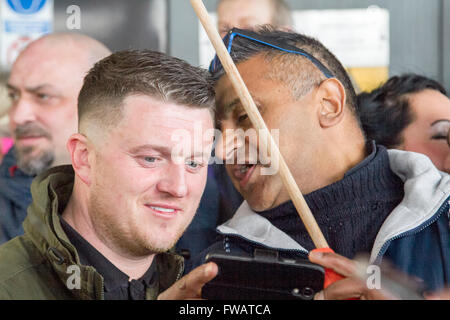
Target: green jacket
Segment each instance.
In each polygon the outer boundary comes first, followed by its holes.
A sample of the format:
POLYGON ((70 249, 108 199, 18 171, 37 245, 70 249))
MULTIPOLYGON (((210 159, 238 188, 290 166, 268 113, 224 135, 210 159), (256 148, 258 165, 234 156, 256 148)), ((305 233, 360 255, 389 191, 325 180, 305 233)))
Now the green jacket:
MULTIPOLYGON (((60 214, 64 209, 70 197, 73 187, 74 173, 71 166, 64 166, 54 168, 39 176, 32 182, 31 191, 34 200, 28 209, 28 214, 23 224, 25 233, 0 246, 0 299, 104 299, 103 278, 92 266, 81 265, 78 254, 75 248, 69 241, 60 224, 60 214), (74 281, 78 271, 80 281, 74 281)), ((181 277, 184 266, 183 258, 171 252, 156 255, 157 271, 159 275, 159 280, 154 287, 147 289, 146 299, 156 299, 159 293, 165 290, 181 277)))

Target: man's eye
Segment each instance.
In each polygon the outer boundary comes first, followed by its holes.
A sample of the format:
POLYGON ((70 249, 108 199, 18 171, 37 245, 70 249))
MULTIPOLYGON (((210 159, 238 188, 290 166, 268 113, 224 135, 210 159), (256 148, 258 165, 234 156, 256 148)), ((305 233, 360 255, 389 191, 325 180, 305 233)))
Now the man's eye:
POLYGON ((204 165, 202 163, 192 160, 190 160, 186 162, 186 164, 191 170, 196 172, 201 169, 204 165))
POLYGON ((48 100, 50 97, 50 95, 43 93, 37 93, 36 96, 41 100, 48 100))
POLYGON ((9 99, 12 101, 18 100, 19 96, 17 93, 13 92, 9 92, 8 95, 9 99))
POLYGON ((188 161, 185 163, 189 166, 193 168, 195 168, 199 167, 199 164, 197 162, 193 161, 188 161))
POLYGON ((431 139, 436 140, 442 140, 440 139, 444 140, 447 140, 447 136, 446 135, 438 134, 433 136, 432 135, 431 139))
POLYGON ((145 156, 141 155, 143 156, 133 156, 133 157, 138 164, 142 167, 147 168, 155 168, 162 165, 164 162, 164 160, 163 159, 159 157, 149 156, 145 156))
POLYGON ((246 114, 242 114, 244 115, 239 116, 237 120, 238 122, 239 123, 240 123, 248 119, 248 115, 246 114))
POLYGON ((156 158, 154 157, 147 157, 149 156, 143 158, 145 162, 152 163, 156 162, 156 158))

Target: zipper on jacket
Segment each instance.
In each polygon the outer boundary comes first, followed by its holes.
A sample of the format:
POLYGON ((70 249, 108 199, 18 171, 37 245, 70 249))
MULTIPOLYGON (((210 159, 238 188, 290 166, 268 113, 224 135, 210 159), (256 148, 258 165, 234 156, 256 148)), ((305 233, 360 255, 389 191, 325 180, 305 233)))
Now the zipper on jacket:
POLYGON ((436 222, 441 216, 445 210, 444 209, 449 207, 450 196, 445 202, 446 204, 442 206, 441 207, 435 215, 427 221, 421 225, 411 230, 409 230, 405 232, 395 236, 386 241, 382 247, 381 247, 379 252, 376 257, 375 262, 378 262, 382 255, 384 255, 387 250, 387 248, 390 244, 392 241, 408 236, 416 234, 422 231, 427 228, 432 224, 436 222))
POLYGON ((182 267, 180 267, 177 275, 175 281, 179 281, 177 280, 181 279, 182 276, 184 272, 184 266, 185 268, 184 260, 183 260, 180 262, 181 266, 182 267))
MULTIPOLYGON (((393 237, 386 241, 380 250, 376 257, 375 261, 378 261, 380 257, 384 254, 388 247, 391 242, 400 238, 415 234, 420 232, 427 228, 439 219, 445 210, 450 204, 450 196, 443 202, 447 204, 441 206, 436 214, 430 219, 423 224, 413 229, 400 234, 393 237)), ((296 249, 290 249, 274 248, 249 239, 242 236, 238 234, 229 234, 218 232, 225 237, 236 238, 243 240, 251 244, 260 246, 265 248, 284 252, 293 253, 300 253, 308 255, 310 253, 306 250, 296 249)))
POLYGON ((102 283, 101 290, 101 300, 105 300, 104 291, 104 281, 102 276, 101 285, 102 283))

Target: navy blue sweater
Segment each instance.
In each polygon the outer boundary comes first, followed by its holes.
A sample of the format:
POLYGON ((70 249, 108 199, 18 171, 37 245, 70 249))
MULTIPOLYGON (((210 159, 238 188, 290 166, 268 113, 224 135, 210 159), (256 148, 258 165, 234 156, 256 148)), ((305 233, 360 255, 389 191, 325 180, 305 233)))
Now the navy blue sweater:
MULTIPOLYGON (((376 147, 373 143, 371 147, 372 151, 365 160, 345 174, 344 178, 334 183, 304 196, 306 201, 327 241, 336 253, 351 258, 360 252, 370 253, 377 233, 385 219, 401 201, 404 195, 402 180, 390 170, 387 150, 381 146, 376 147)), ((273 209, 259 213, 279 229, 283 231, 309 251, 315 248, 292 202, 292 200, 273 209)))

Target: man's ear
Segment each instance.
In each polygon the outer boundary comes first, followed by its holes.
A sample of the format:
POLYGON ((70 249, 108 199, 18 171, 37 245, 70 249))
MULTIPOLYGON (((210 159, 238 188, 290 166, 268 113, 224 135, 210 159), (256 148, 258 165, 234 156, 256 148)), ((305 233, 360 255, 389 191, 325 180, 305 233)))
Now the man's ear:
POLYGON ((86 136, 77 133, 72 135, 69 139, 67 143, 67 148, 71 156, 72 165, 76 175, 88 186, 91 184, 91 164, 89 161, 89 153, 93 151, 88 140, 86 136))
POLYGON ((326 128, 331 127, 336 125, 343 119, 346 101, 346 96, 345 89, 341 82, 335 78, 331 78, 326 80, 321 83, 318 89, 316 97, 319 99, 320 106, 318 109, 318 114, 319 122, 322 128, 326 128))

